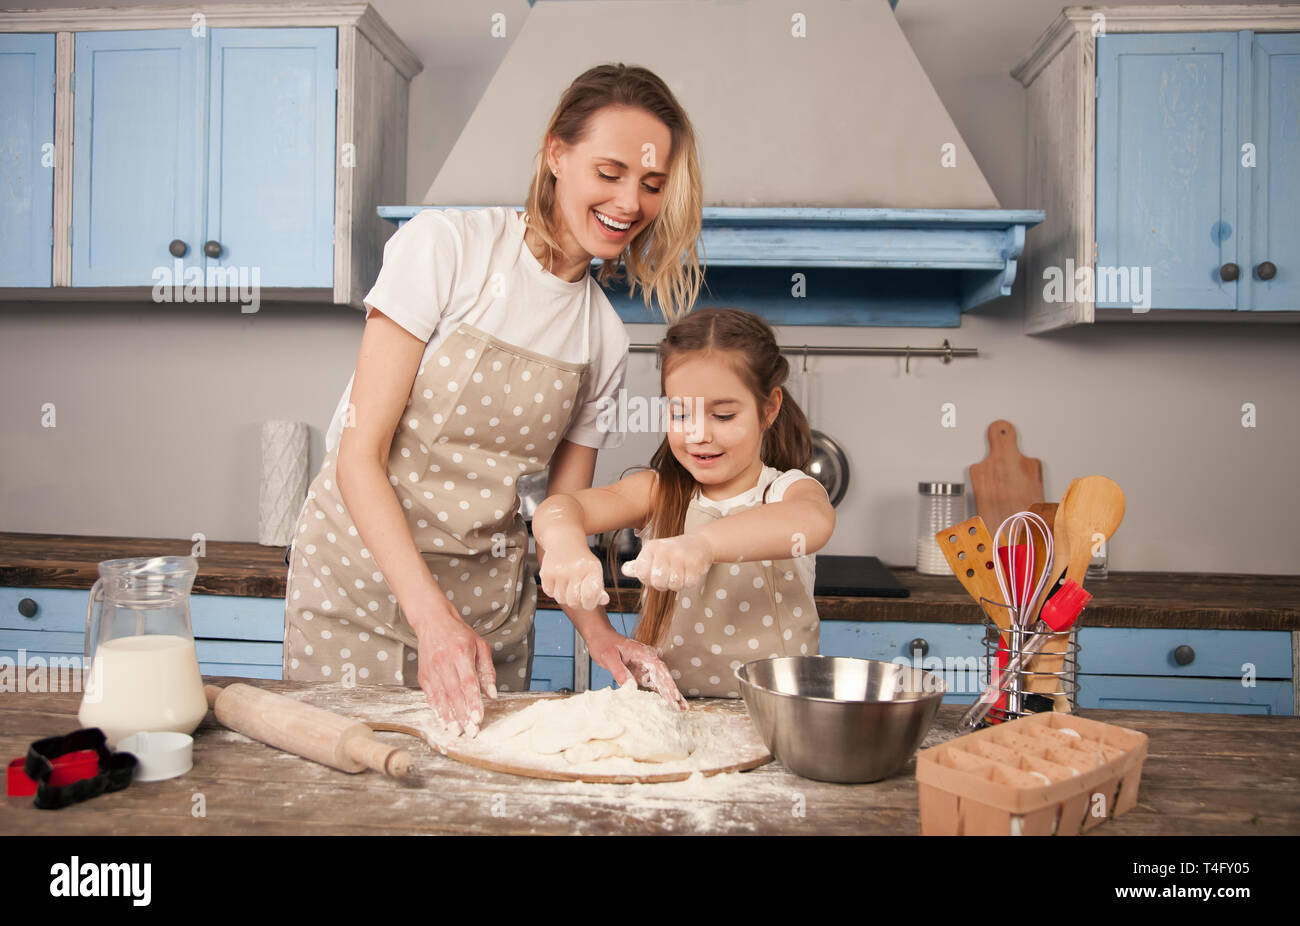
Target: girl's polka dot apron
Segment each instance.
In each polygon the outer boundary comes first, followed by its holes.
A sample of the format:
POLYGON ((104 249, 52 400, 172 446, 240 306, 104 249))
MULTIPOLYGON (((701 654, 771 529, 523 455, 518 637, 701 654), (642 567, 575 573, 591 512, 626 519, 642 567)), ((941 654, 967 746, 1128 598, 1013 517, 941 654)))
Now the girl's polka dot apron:
MULTIPOLYGON (((734 670, 748 661, 775 656, 817 654, 819 645, 819 624, 815 604, 800 579, 793 559, 712 565, 700 586, 679 591, 667 635, 659 651, 683 695, 739 698, 734 670)), ((712 519, 723 516, 717 509, 700 503, 698 494, 692 500, 685 516, 684 533, 695 529, 712 519)), ((761 499, 731 508, 729 514, 764 504, 761 499)))
MULTIPOLYGON (((507 343, 462 323, 420 367, 392 445, 386 468, 413 538, 437 584, 464 621, 491 645, 499 691, 528 690, 537 590, 532 570, 527 568, 528 534, 519 509, 516 479, 545 468, 574 413, 578 394, 590 366, 588 308, 584 308, 584 363, 563 362, 507 343)), ((287 580, 284 679, 418 686, 417 636, 360 537, 340 495, 336 477, 337 445, 311 484, 296 527, 287 580)))

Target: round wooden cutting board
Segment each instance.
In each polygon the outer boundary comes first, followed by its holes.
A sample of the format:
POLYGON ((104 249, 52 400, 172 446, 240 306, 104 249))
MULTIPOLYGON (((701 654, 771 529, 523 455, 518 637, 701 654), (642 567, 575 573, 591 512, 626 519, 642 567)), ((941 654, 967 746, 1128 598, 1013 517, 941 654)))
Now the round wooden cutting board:
MULTIPOLYGON (((363 719, 372 730, 403 733, 419 737, 438 752, 460 762, 485 769, 533 778, 600 783, 649 783, 687 780, 697 770, 704 776, 749 770, 773 760, 749 719, 743 701, 716 699, 690 701, 689 729, 698 747, 689 759, 668 763, 644 763, 622 758, 596 760, 580 764, 568 764, 562 755, 527 757, 504 755, 500 744, 486 744, 478 738, 453 737, 436 730, 430 721, 431 713, 420 692, 413 693, 420 699, 409 706, 383 712, 392 716, 371 720, 376 712, 367 710, 363 719)), ((496 701, 485 701, 484 730, 495 722, 542 699, 568 696, 532 692, 501 695, 496 701)))

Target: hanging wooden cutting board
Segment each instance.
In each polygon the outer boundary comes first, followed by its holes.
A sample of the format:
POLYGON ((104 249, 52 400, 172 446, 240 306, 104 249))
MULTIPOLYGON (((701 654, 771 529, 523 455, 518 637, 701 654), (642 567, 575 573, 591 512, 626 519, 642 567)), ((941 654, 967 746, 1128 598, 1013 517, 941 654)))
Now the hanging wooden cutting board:
POLYGON ((978 513, 993 533, 1011 515, 1029 509, 1032 504, 1044 502, 1041 459, 1023 457, 1018 448, 1016 429, 1008 420, 999 419, 990 424, 987 433, 989 451, 984 461, 970 465, 970 476, 978 513))

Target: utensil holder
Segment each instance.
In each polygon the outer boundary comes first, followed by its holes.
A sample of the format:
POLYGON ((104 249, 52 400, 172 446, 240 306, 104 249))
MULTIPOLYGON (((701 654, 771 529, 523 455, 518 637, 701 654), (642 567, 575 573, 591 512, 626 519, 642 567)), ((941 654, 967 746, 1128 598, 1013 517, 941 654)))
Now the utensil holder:
MULTIPOLYGON (((1047 631, 1045 635, 1055 638, 1066 637, 1067 641, 1060 670, 1053 672, 1029 672, 1026 667, 1013 678, 1005 688, 1006 707, 994 706, 980 723, 984 727, 1039 713, 1024 708, 1024 695, 1035 694, 1051 698, 1063 695, 1068 701, 1071 714, 1078 708, 1078 654, 1082 651, 1077 639, 1077 628, 1065 631, 1047 631), (1027 681, 1031 678, 1052 678, 1049 691, 1029 691, 1027 681)), ((983 639, 989 681, 993 678, 994 671, 998 669, 997 654, 1000 636, 1004 632, 986 616, 982 619, 986 630, 983 639)), ((1017 651, 1029 643, 1037 634, 1014 627, 1006 632, 1010 646, 1009 658, 1014 658, 1017 651)))

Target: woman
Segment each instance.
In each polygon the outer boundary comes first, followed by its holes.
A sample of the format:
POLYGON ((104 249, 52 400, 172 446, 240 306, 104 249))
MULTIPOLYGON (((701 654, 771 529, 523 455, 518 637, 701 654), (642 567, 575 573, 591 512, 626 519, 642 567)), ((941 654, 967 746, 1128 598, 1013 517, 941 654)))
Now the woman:
MULTIPOLYGON (((621 444, 622 436, 596 427, 601 403, 622 388, 629 338, 600 287, 626 264, 632 293, 639 282, 648 309, 653 294, 668 322, 687 312, 697 296, 701 274, 696 251, 701 219, 701 185, 692 126, 665 83, 644 68, 601 65, 582 74, 566 91, 550 119, 523 214, 509 208, 422 211, 395 233, 385 246, 383 267, 365 301, 367 313, 357 367, 331 427, 325 460, 307 495, 294 535, 287 586, 284 678, 420 686, 439 719, 455 733, 475 734, 484 714, 480 693, 529 688, 536 586, 526 563, 528 542, 515 487, 517 478, 549 466, 549 494, 590 488, 598 448, 621 444), (594 256, 604 259, 595 281, 588 270, 594 256)), ((680 696, 654 650, 615 633, 602 609, 565 609, 588 643, 592 657, 621 683, 632 674, 679 702, 680 696)))

